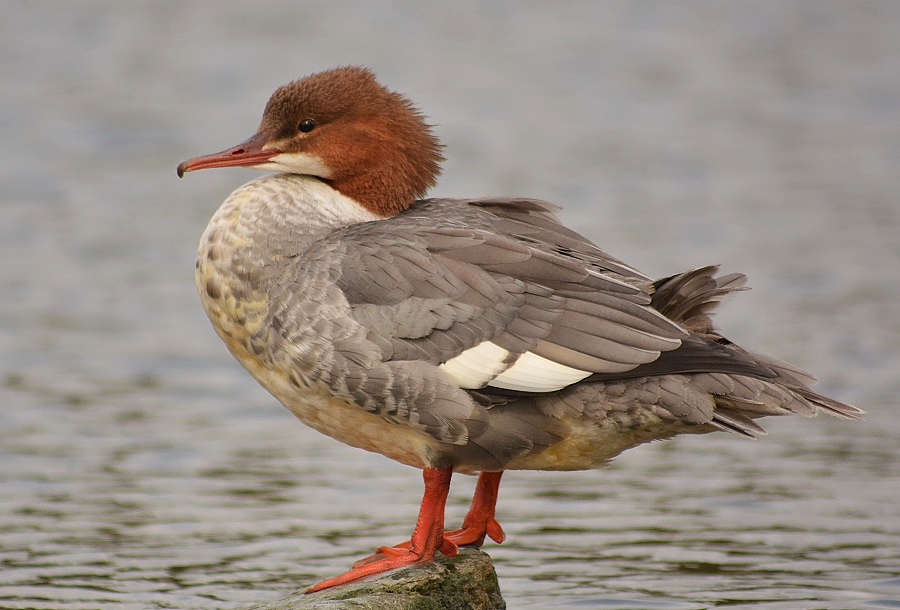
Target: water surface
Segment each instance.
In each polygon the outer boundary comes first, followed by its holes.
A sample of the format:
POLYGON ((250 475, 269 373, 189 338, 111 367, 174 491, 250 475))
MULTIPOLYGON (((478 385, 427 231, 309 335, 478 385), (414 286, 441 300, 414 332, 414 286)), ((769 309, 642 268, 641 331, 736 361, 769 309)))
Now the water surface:
MULTIPOLYGON (((869 410, 864 422, 770 420, 770 436, 754 443, 714 433, 633 449, 605 471, 566 474, 510 473, 504 480, 498 511, 509 541, 490 546, 509 608, 900 608, 900 418, 896 417, 900 364, 900 115, 900 5, 892 2, 760 2, 751 4, 626 2, 450 4, 426 8, 418 3, 136 2, 85 2, 6 3, 0 28, 0 114, 5 128, 0 170, 0 606, 11 608, 234 608, 276 597, 340 571, 375 546, 408 538, 422 489, 418 472, 324 438, 296 422, 233 362, 204 319, 192 283, 196 241, 219 201, 254 173, 241 170, 204 172, 178 182, 174 166, 184 158, 224 148, 249 136, 273 87, 311 71, 346 63, 363 63, 423 105, 448 147, 439 195, 525 194, 565 204, 564 219, 612 252, 651 274, 663 275, 711 262, 748 273, 753 291, 735 296, 718 317, 730 338, 797 363, 820 376, 820 390, 869 410)), ((461 520, 474 482, 457 476, 447 516, 461 520)))

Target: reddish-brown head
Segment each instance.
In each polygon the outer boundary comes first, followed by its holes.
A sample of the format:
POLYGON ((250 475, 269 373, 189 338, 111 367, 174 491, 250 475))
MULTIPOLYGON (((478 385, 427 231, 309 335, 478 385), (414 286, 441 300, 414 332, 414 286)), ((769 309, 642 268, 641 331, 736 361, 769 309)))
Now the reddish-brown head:
POLYGON ((239 166, 316 176, 326 181, 343 194, 354 199, 377 214, 389 216, 403 211, 435 184, 443 158, 440 153, 440 145, 423 116, 405 97, 380 85, 370 70, 360 67, 340 67, 311 75, 283 86, 276 90, 267 103, 259 129, 249 140, 222 152, 185 161, 178 166, 178 174, 205 168, 239 166))

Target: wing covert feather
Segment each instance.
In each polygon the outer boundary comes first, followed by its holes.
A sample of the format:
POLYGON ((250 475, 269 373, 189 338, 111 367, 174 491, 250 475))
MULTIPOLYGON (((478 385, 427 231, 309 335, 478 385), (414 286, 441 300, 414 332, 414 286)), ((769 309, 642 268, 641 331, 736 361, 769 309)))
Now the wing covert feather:
POLYGON ((394 347, 384 354, 387 361, 426 355, 432 364, 441 365, 488 340, 502 346, 511 367, 517 358, 529 351, 553 361, 557 353, 572 355, 559 364, 585 366, 584 375, 625 371, 656 359, 661 352, 678 348, 686 332, 651 307, 650 284, 637 274, 610 272, 606 267, 617 267, 617 260, 604 265, 604 253, 590 242, 558 224, 548 210, 529 200, 517 213, 513 202, 467 202, 422 201, 408 213, 383 221, 354 225, 328 238, 345 256, 335 283, 343 290, 354 321, 364 326, 373 342, 394 347), (490 212, 502 208, 509 217, 500 217, 490 212))

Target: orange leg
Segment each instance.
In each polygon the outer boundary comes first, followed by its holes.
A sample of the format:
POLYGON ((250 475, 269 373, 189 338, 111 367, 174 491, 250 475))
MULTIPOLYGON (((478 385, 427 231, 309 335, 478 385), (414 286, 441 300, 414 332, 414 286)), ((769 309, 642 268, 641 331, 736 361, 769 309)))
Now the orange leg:
MULTIPOLYGON (((503 472, 484 472, 480 474, 471 505, 460 529, 443 532, 444 543, 454 547, 467 546, 481 547, 486 536, 501 544, 505 539, 505 534, 494 516, 500 480, 503 472)), ((413 541, 409 540, 391 547, 379 547, 374 554, 355 562, 353 568, 359 568, 382 560, 386 557, 403 555, 411 546, 413 541)), ((448 553, 441 549, 445 555, 453 556, 457 553, 448 553)))
POLYGON ((426 468, 423 472, 425 490, 418 518, 411 540, 396 547, 380 547, 375 555, 356 563, 352 569, 342 575, 325 580, 306 589, 307 593, 346 583, 363 577, 414 563, 432 560, 436 551, 440 551, 449 556, 455 556, 458 552, 457 546, 444 537, 444 511, 453 469, 426 468))
POLYGON ((498 494, 498 490, 503 471, 497 472, 482 472, 479 477, 471 505, 460 529, 451 531, 445 533, 445 538, 459 546, 473 546, 477 548, 481 547, 486 536, 498 543, 502 543, 505 539, 505 534, 495 518, 495 511, 498 494))

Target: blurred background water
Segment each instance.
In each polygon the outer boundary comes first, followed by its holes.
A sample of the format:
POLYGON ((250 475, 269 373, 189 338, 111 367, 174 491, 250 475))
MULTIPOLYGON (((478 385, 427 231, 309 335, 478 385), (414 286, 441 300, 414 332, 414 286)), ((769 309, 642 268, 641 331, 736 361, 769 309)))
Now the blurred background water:
MULTIPOLYGON (((367 64, 389 87, 408 93, 427 112, 447 147, 444 177, 435 195, 529 195, 564 204, 564 220, 643 271, 658 276, 713 262, 748 273, 754 291, 734 296, 718 318, 730 338, 813 370, 824 392, 869 410, 866 421, 769 419, 770 437, 754 443, 718 434, 680 439, 632 450, 602 473, 509 473, 500 492, 499 517, 510 537, 503 546, 489 545, 510 608, 900 608, 900 419, 896 403, 900 379, 900 3, 869 1, 461 3, 375 2, 47 1, 3 3, 0 24, 0 450, 0 608, 230 608, 270 599, 341 571, 375 546, 408 538, 422 490, 418 472, 321 437, 298 423, 243 372, 214 335, 198 304, 192 278, 196 242, 218 202, 254 172, 224 169, 175 179, 178 161, 238 143, 254 131, 267 97, 276 86, 310 72, 341 64, 367 64)), ((464 515, 473 481, 458 476, 447 515, 454 523, 464 515)))

